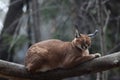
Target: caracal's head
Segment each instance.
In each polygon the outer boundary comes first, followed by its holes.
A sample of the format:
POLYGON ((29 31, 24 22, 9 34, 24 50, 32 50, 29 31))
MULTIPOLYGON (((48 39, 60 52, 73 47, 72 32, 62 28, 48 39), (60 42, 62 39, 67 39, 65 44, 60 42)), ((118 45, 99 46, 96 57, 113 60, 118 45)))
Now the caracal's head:
POLYGON ((79 29, 76 29, 75 34, 75 39, 73 40, 74 46, 75 46, 80 49, 83 50, 84 50, 88 49, 91 44, 91 38, 95 36, 98 31, 97 29, 94 33, 90 34, 80 34, 78 30, 79 29))

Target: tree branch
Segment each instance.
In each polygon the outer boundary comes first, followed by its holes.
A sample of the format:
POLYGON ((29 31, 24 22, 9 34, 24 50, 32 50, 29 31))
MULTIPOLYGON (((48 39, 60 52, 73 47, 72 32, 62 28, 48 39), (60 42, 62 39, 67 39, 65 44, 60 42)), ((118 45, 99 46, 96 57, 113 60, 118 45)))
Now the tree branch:
POLYGON ((21 80, 24 79, 29 79, 31 78, 36 80, 39 79, 43 80, 56 79, 54 80, 59 79, 61 79, 69 77, 80 76, 86 74, 94 73, 103 71, 112 69, 113 68, 120 67, 120 52, 116 52, 118 53, 115 53, 108 55, 98 58, 91 60, 79 65, 79 66, 74 67, 76 68, 68 69, 58 69, 46 72, 42 72, 34 74, 31 74, 27 72, 24 66, 25 65, 22 65, 18 64, 5 61, 1 60, 0 61, 0 75, 1 77, 10 78, 20 78, 21 80))

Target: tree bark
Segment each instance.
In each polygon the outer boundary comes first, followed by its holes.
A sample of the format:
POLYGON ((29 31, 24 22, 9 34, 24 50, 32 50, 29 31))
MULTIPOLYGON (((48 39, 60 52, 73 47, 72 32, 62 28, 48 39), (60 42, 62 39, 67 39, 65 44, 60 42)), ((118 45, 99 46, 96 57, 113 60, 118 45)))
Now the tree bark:
POLYGON ((98 58, 88 61, 82 64, 80 64, 80 65, 70 69, 58 69, 45 72, 35 73, 37 74, 32 74, 28 73, 24 66, 25 65, 22 65, 18 64, 5 61, 1 60, 0 61, 0 75, 1 77, 10 78, 20 78, 21 80, 24 79, 32 79, 36 80, 39 79, 43 80, 56 79, 61 79, 71 77, 79 76, 87 74, 99 72, 112 69, 113 68, 120 67, 120 52, 116 52, 118 53, 115 53, 108 55, 98 58))

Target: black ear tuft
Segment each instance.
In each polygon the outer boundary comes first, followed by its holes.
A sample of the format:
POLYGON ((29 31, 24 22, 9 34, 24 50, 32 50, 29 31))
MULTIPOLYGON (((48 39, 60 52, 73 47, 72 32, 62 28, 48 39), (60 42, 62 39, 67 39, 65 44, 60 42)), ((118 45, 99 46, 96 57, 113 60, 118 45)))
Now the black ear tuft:
POLYGON ((76 38, 80 37, 80 35, 79 30, 77 25, 75 25, 75 36, 76 38))
POLYGON ((75 30, 75 36, 76 38, 80 37, 78 30, 75 30))
POLYGON ((98 32, 98 30, 95 30, 95 32, 91 34, 88 34, 89 37, 94 37, 98 32))

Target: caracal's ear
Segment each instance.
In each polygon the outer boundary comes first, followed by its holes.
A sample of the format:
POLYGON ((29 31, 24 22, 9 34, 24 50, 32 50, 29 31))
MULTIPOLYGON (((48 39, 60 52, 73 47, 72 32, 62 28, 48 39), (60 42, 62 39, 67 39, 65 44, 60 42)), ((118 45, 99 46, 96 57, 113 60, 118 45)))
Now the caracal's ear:
POLYGON ((78 27, 79 26, 75 25, 75 37, 78 38, 82 35, 81 34, 80 35, 78 27))
POLYGON ((93 37, 98 33, 98 30, 95 30, 95 32, 91 34, 88 34, 88 36, 92 38, 93 37))

